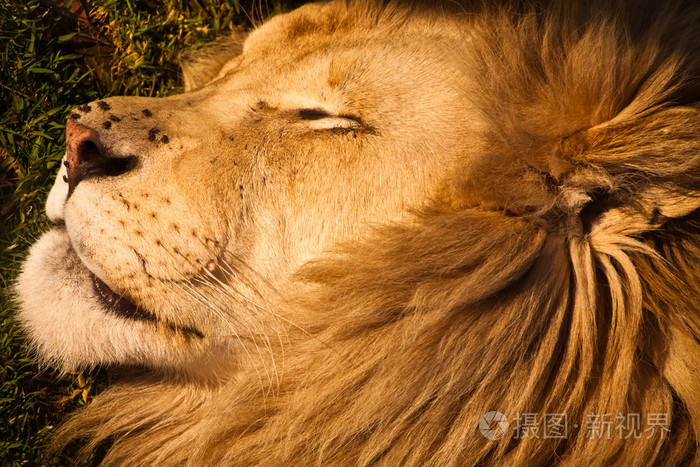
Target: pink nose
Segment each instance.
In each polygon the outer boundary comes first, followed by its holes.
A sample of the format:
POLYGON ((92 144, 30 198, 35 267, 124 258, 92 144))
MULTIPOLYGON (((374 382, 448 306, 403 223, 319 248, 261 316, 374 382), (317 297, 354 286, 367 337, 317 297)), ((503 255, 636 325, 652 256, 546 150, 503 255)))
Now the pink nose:
POLYGON ((102 143, 98 132, 86 126, 77 123, 70 117, 67 123, 66 137, 67 153, 66 159, 67 175, 66 180, 69 185, 69 194, 71 194, 80 182, 88 178, 97 177, 113 177, 121 175, 135 168, 137 164, 137 157, 132 155, 124 157, 119 157, 115 155, 106 147, 102 143))

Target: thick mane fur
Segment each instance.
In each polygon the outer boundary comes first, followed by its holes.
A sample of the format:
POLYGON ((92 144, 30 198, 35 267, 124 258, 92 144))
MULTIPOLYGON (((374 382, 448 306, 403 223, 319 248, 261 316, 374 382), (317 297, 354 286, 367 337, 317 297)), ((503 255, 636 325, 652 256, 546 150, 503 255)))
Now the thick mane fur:
MULTIPOLYGON (((470 76, 463 93, 479 110, 479 136, 465 143, 463 164, 432 204, 418 211, 412 221, 382 228, 325 259, 308 264, 297 273, 305 294, 290 298, 287 306, 300 308, 308 319, 291 327, 278 355, 276 379, 266 380, 271 361, 216 385, 149 374, 123 379, 65 425, 57 443, 82 435, 92 436, 88 449, 108 438, 114 441, 105 462, 258 464, 273 465, 347 464, 418 465, 534 465, 565 464, 674 465, 700 461, 700 188, 700 10, 696 7, 614 2, 557 2, 505 8, 467 6, 454 16, 464 23, 463 72, 470 76), (480 416, 495 409, 513 420, 521 413, 567 413, 570 427, 567 439, 485 439, 478 430, 480 416), (588 414, 624 414, 666 414, 670 431, 664 437, 587 437, 583 424, 588 414)), ((405 10, 393 4, 364 6, 379 25, 405 10)))

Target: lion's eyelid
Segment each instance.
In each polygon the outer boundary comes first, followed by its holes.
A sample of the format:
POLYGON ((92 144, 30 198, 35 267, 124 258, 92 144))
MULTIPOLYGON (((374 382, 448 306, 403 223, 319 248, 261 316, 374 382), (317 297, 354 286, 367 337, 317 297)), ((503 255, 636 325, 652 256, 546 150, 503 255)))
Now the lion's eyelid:
POLYGON ((298 111, 299 117, 303 120, 309 121, 309 127, 316 130, 346 128, 353 128, 361 126, 361 123, 358 118, 345 114, 341 115, 337 115, 317 106, 316 108, 305 108, 298 111))
POLYGON ((298 112, 300 118, 304 120, 317 120, 334 116, 331 113, 324 109, 320 108, 306 108, 302 109, 298 112))
POLYGON ((310 121, 308 126, 313 129, 319 130, 326 129, 358 128, 361 126, 359 122, 349 117, 341 116, 333 116, 329 115, 328 117, 310 121))

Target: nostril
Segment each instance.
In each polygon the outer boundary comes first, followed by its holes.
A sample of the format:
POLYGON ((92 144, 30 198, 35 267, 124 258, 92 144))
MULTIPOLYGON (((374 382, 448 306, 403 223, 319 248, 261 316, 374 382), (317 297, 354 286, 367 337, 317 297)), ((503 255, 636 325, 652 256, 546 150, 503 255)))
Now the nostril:
POLYGON ((126 173, 136 168, 139 159, 134 155, 121 158, 109 158, 104 161, 102 168, 105 176, 118 176, 126 173))
POLYGON ((78 144, 76 150, 78 154, 78 159, 83 163, 89 164, 98 161, 102 156, 101 152, 97 145, 93 141, 89 140, 84 140, 78 144))

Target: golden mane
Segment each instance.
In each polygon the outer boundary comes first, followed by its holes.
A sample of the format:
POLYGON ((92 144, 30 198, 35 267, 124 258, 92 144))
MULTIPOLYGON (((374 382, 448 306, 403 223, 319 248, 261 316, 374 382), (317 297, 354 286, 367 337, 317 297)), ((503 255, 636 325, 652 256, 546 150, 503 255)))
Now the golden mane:
MULTIPOLYGON (((271 465, 444 465, 655 464, 674 465, 700 462, 700 104, 700 8, 682 5, 561 1, 547 6, 464 7, 465 38, 455 52, 464 55, 464 72, 474 77, 463 95, 477 104, 481 136, 464 144, 464 164, 430 207, 420 210, 412 221, 382 228, 328 258, 306 265, 297 275, 307 291, 287 304, 303 310, 308 321, 290 327, 284 346, 284 372, 263 385, 267 362, 219 385, 142 373, 120 381, 63 427, 57 445, 79 435, 91 435, 88 451, 107 438, 114 441, 104 462, 260 464, 271 465), (520 414, 566 414, 570 424, 567 438, 485 438, 479 430, 479 419, 488 411, 500 411, 512 421, 520 414), (660 413, 668 420, 664 437, 589 437, 583 424, 589 414, 638 414, 643 419, 660 413)), ((388 21, 404 10, 375 6, 373 21, 388 21)))

